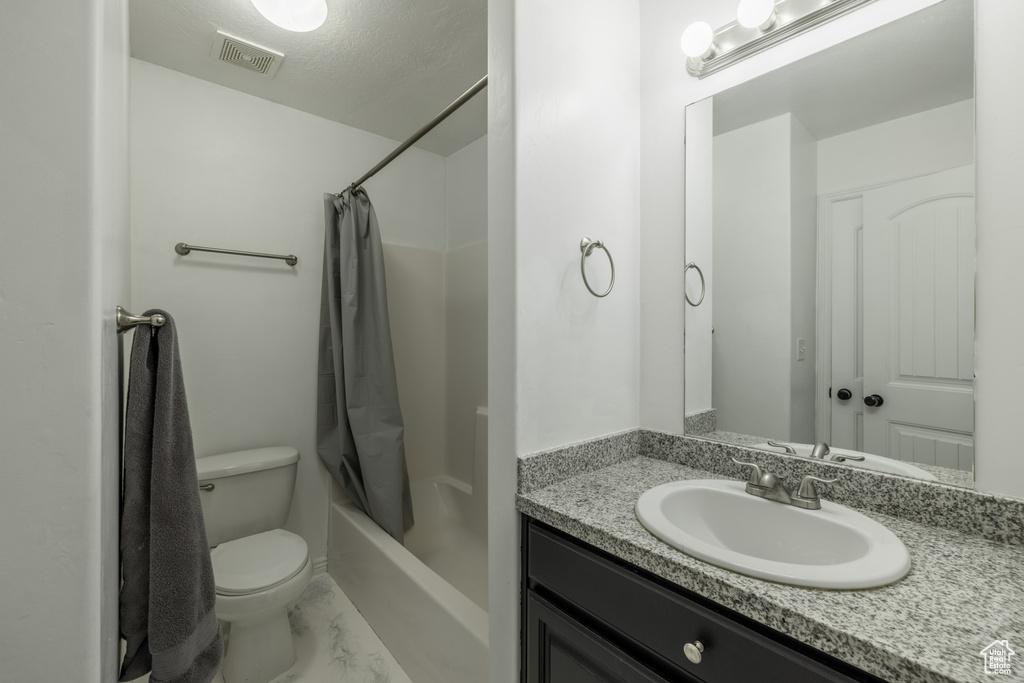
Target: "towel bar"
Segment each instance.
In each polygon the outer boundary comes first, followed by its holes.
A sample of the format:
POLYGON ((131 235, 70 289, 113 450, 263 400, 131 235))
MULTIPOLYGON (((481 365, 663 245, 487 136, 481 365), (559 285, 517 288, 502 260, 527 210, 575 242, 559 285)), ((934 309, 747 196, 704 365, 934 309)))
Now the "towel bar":
POLYGON ((272 254, 208 247, 203 247, 194 245, 190 245, 182 242, 175 245, 175 252, 180 255, 188 255, 192 250, 207 252, 238 255, 261 258, 279 259, 284 261, 291 266, 295 266, 297 262, 297 257, 291 254, 285 255, 272 254))

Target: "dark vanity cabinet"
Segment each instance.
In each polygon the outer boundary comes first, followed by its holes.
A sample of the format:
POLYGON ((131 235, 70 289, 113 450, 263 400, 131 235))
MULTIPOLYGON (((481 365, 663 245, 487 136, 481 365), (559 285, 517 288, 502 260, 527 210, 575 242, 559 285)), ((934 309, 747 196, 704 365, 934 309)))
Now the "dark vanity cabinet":
POLYGON ((744 683, 881 682, 877 678, 684 589, 667 582, 532 519, 524 518, 523 533, 522 638, 522 683, 646 683, 651 682, 744 683))

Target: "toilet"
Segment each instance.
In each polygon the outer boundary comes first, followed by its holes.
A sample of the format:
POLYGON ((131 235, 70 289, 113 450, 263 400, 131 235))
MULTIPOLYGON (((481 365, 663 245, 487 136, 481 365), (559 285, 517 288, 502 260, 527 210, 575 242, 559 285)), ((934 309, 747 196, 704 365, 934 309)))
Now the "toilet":
POLYGON ((296 657, 286 608, 296 601, 311 579, 312 568, 304 538, 280 528, 286 521, 293 495, 299 452, 293 447, 271 447, 222 454, 196 459, 200 495, 216 586, 216 616, 222 622, 226 622, 227 646, 221 670, 225 683, 266 683, 292 666, 296 657))

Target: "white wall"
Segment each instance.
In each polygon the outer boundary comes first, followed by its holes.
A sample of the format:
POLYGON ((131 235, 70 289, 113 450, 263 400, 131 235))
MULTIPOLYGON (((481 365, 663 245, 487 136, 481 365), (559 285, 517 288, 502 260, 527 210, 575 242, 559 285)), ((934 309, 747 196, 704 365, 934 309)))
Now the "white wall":
POLYGON ((818 141, 818 194, 823 195, 909 178, 974 163, 974 100, 966 100, 818 141))
POLYGON ((977 203, 976 417, 976 484, 979 489, 1024 497, 1024 456, 1020 438, 1020 388, 1024 383, 1020 341, 1024 336, 1024 318, 1021 294, 1024 290, 1024 270, 1019 267, 1024 248, 1024 215, 1020 208, 1021 180, 1024 174, 1024 95, 1018 85, 1024 81, 1024 47, 1015 30, 1024 23, 1024 4, 1016 0, 982 0, 976 3, 977 203))
POLYGON ((119 457, 118 345, 114 322, 114 306, 127 303, 127 3, 115 0, 67 0, 54 3, 16 3, 5 8, 0 28, 0 52, 10 66, 0 76, 0 206, 0 232, 5 246, 0 252, 0 414, 4 470, 0 483, 0 544, 5 555, 0 567, 0 661, 5 681, 67 680, 105 682, 117 679, 117 636, 119 457), (38 50, 39 44, 60 45, 60 50, 38 50))
POLYGON ((816 141, 795 115, 790 117, 789 146, 790 251, 789 284, 790 306, 789 360, 790 372, 790 440, 807 443, 815 442, 816 316, 817 234, 816 141), (804 340, 804 354, 798 357, 797 348, 800 338, 804 340))
MULTIPOLYGON (((492 681, 515 681, 518 673, 518 534, 514 503, 515 455, 638 426, 639 416, 638 323, 639 207, 639 18, 636 0, 593 3, 577 0, 554 3, 489 0, 489 30, 489 362, 489 558, 492 681), (587 293, 579 275, 579 242, 586 235, 606 242, 616 261, 617 277, 614 292, 600 301, 587 293)), ((594 275, 600 287, 600 254, 596 254, 594 275)))
POLYGON ((790 281, 790 139, 791 115, 787 114, 714 137, 713 194, 714 233, 713 266, 715 277, 715 331, 713 337, 713 402, 720 430, 789 439, 791 407, 790 366, 789 358, 791 318, 790 281))
MULTIPOLYGON (((132 168, 132 304, 135 309, 166 308, 177 321, 197 456, 264 445, 291 444, 302 452, 289 527, 306 538, 313 559, 326 556, 329 477, 316 454, 317 344, 323 250, 323 194, 341 189, 393 150, 395 142, 137 60, 132 60, 131 154, 132 168), (195 252, 185 257, 175 255, 173 245, 180 241, 201 245, 297 255, 298 265, 195 252)), ((404 250, 443 252, 445 241, 445 163, 442 157, 413 148, 365 184, 376 208, 383 240, 388 244, 388 276, 416 287, 425 279, 434 285, 433 305, 442 309, 443 273, 440 255, 433 270, 421 259, 413 259, 420 269, 403 269, 394 255, 404 250)), ((443 404, 443 386, 437 386, 433 402, 402 403, 415 440, 416 428, 436 430, 429 457, 443 463, 443 420, 415 414, 443 404)), ((403 294, 399 285, 391 295, 398 311, 396 348, 416 348, 402 326, 403 294)), ((438 317, 431 348, 443 381, 443 317, 438 317)), ((435 472, 422 462, 412 461, 410 472, 435 472)), ((417 443, 409 443, 410 461, 416 456, 417 443)))
MULTIPOLYGON (((639 194, 639 39, 638 6, 635 0, 616 0, 597 4, 583 0, 569 0, 556 3, 524 2, 516 6, 515 36, 517 168, 516 197, 517 380, 519 453, 526 453, 639 426, 638 322, 639 194), (605 242, 617 265, 615 289, 607 298, 597 299, 586 290, 580 274, 580 239, 586 236, 605 242)), ((596 290, 609 280, 603 252, 588 259, 596 290)))
POLYGON ((519 516, 515 510, 518 440, 515 427, 517 406, 516 379, 518 368, 516 332, 517 318, 516 268, 517 224, 517 146, 515 14, 515 0, 488 0, 488 138, 487 142, 488 222, 488 480, 488 605, 490 676, 491 683, 514 683, 518 681, 520 632, 519 625, 519 516))
POLYGON ((643 230, 641 308, 643 312, 641 331, 641 421, 645 427, 672 432, 682 432, 681 416, 684 412, 683 393, 687 415, 712 409, 714 308, 716 276, 713 255, 713 170, 714 141, 713 136, 713 98, 706 98, 687 107, 685 112, 686 138, 684 164, 695 170, 685 176, 685 197, 699 197, 704 201, 687 201, 685 207, 685 229, 643 230), (693 263, 699 271, 684 274, 680 283, 673 283, 680 263, 693 263), (685 363, 685 384, 680 380, 678 362, 681 356, 685 363), (678 294, 684 287, 691 304, 678 294), (679 343, 685 333, 686 354, 679 343), (685 231, 685 252, 681 249, 685 231))

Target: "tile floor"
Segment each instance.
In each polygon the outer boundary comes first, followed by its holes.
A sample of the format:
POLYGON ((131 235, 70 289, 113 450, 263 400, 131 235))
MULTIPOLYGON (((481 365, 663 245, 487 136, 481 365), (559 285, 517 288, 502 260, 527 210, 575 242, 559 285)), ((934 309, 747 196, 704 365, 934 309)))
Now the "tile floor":
MULTIPOLYGON (((275 679, 271 683, 412 683, 408 677, 351 602, 328 574, 315 576, 288 614, 295 642, 297 660, 291 669, 275 679)), ((224 683, 219 673, 213 683, 224 683)))
MULTIPOLYGON (((409 678, 354 606, 328 574, 321 574, 313 578, 289 614, 295 644, 297 661, 288 671, 273 679, 272 683, 411 683, 409 678)), ((224 683, 222 676, 218 673, 212 683, 224 683)), ((147 676, 134 683, 148 681, 147 676)))

